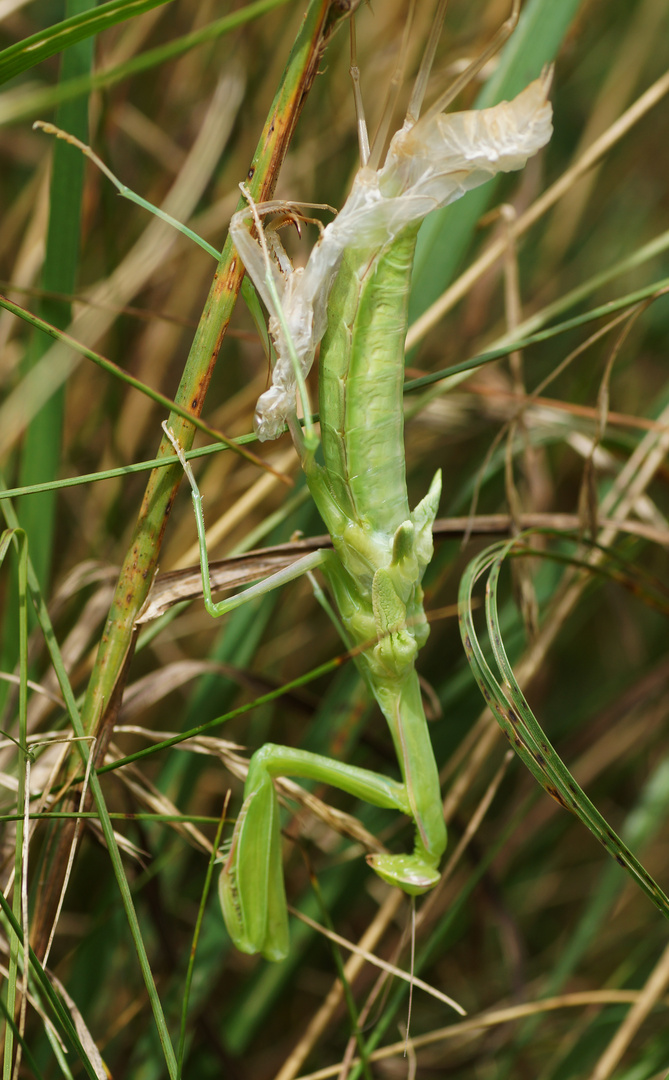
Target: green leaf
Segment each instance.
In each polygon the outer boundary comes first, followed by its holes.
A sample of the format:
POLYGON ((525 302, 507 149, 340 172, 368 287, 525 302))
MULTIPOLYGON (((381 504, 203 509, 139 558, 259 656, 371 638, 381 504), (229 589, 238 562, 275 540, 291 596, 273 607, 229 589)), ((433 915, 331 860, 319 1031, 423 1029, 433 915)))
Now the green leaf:
POLYGON ((171 0, 110 0, 105 4, 70 17, 7 48, 0 55, 0 84, 4 83, 48 58, 79 42, 123 21, 141 14, 171 0))

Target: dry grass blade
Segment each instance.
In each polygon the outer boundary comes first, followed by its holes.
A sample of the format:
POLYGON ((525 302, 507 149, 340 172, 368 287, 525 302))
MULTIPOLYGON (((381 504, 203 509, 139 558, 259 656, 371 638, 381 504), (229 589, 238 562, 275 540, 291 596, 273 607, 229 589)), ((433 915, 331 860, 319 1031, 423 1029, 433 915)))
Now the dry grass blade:
MULTIPOLYGON (((568 994, 535 1002, 521 1004, 479 1015, 421 1036, 415 1036, 412 1041, 415 1050, 443 1040, 454 1039, 542 1013, 565 1009, 585 1008, 610 1004, 636 1004, 641 996, 639 991, 611 991, 604 990, 568 994)), ((381 1061, 404 1054, 404 1041, 387 1046, 371 1055, 372 1061, 381 1061)), ((339 1064, 300 1075, 297 1080, 328 1080, 339 1072, 339 1064)), ((666 1008, 669 1002, 666 998, 662 1003, 666 1008)))
POLYGON ((651 1011, 659 1002, 669 983, 669 945, 660 957, 645 986, 630 1009, 628 1014, 599 1060, 588 1080, 607 1080, 621 1060, 626 1049, 651 1011))
POLYGON ((320 925, 302 913, 292 908, 292 913, 301 921, 325 937, 335 942, 373 966, 378 968, 391 975, 413 985, 416 989, 420 989, 437 1000, 449 1006, 461 1015, 466 1015, 465 1010, 449 996, 408 972, 383 960, 376 955, 320 925))

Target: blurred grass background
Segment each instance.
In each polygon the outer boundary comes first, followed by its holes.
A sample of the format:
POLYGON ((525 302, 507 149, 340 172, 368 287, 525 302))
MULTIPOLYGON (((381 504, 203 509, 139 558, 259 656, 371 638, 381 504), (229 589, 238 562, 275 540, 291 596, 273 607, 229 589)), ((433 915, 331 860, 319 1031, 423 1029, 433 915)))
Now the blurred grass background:
MULTIPOLYGON (((252 5, 171 0, 111 26, 65 50, 15 70, 17 44, 90 7, 83 3, 0 1, 0 95, 0 290, 93 348, 166 395, 173 397, 215 268, 210 256, 127 201, 76 151, 30 129, 35 118, 52 119, 83 137, 130 188, 173 213, 219 249, 306 4, 290 0, 222 33, 219 21, 252 5), (76 77, 80 94, 65 101, 76 77)), ((479 1026, 460 1027, 453 1010, 416 989, 410 1031, 417 1040, 454 1024, 451 1031, 366 1067, 370 1076, 644 1079, 669 1075, 665 922, 577 820, 553 804, 515 758, 418 932, 421 977, 462 1004, 479 1026), (542 998, 579 994, 548 1011, 542 998)), ((268 740, 304 747, 386 771, 395 769, 386 730, 348 663, 191 740, 100 776, 122 847, 124 871, 182 1075, 208 1079, 339 1075, 353 1020, 336 990, 337 966, 328 941, 293 919, 291 956, 279 966, 239 955, 228 943, 214 889, 205 899, 187 1011, 182 1015, 190 952, 214 836, 229 787, 235 815, 241 789, 228 739, 252 750, 268 740)), ((467 515, 478 484, 478 514, 515 512, 579 515, 584 492, 601 503, 639 480, 641 465, 627 478, 624 465, 654 443, 649 473, 624 516, 642 522, 652 539, 622 533, 610 543, 667 585, 667 300, 661 296, 634 320, 611 368, 607 428, 598 436, 602 387, 616 332, 590 345, 528 405, 512 436, 515 487, 510 486, 503 442, 486 458, 522 393, 532 391, 601 324, 585 325, 525 351, 522 372, 501 360, 444 393, 442 383, 407 398, 407 454, 412 505, 423 494, 436 467, 444 469, 443 518, 467 515)), ((0 445, 7 488, 104 473, 105 479, 14 499, 75 693, 83 694, 147 477, 118 469, 155 458, 164 412, 150 401, 2 310, 0 317, 0 445)), ((563 621, 554 606, 565 570, 537 561, 529 583, 555 636, 526 688, 532 707, 577 779, 666 890, 668 785, 666 614, 612 583, 591 581, 563 621)), ((524 171, 483 189, 427 223, 417 260, 412 310, 415 320, 506 228, 500 217, 479 218, 506 200, 520 216, 669 65, 668 0, 527 0, 520 29, 502 54, 456 104, 463 109, 484 95, 513 95, 554 56, 554 140, 524 171)), ((342 651, 305 581, 213 623, 198 600, 142 627, 107 762, 217 718, 306 674, 342 651)), ((518 242, 521 320, 627 259, 624 269, 555 316, 567 318, 669 276, 667 101, 662 97, 518 242)), ((102 1075, 93 1042, 113 1077, 169 1076, 102 834, 86 819, 47 964, 84 1018, 80 1061, 59 1051, 38 986, 27 1006, 21 1076, 102 1075)), ((445 525, 427 581, 427 608, 436 614, 420 660, 450 820, 450 852, 456 849, 506 756, 466 663, 451 610, 463 568, 487 540, 474 534, 465 549, 445 525)), ((286 812, 284 861, 290 903, 355 943, 377 926, 370 949, 406 967, 407 900, 395 902, 352 844, 292 800, 286 812)), ((215 559, 323 532, 286 439, 255 450, 295 481, 291 489, 228 451, 197 464, 215 559)), ((279 178, 276 197, 342 205, 358 162, 346 27, 328 45, 279 178)), ((30 918, 37 917, 63 808, 71 734, 39 628, 30 637, 30 677, 53 696, 32 689, 26 723, 30 738, 51 739, 31 768, 32 829, 26 881, 30 918)), ((498 259, 410 349, 409 377, 446 368, 482 351, 506 332, 503 262, 498 259)), ((248 314, 238 305, 207 396, 204 419, 231 437, 249 433, 255 399, 267 384, 267 361, 248 314)), ((406 0, 387 0, 356 12, 362 90, 372 131, 381 114, 406 20, 406 0)), ((429 100, 487 43, 508 12, 508 0, 451 0, 431 80, 429 100)), ((347 977, 357 1009, 365 1010, 363 1043, 400 1043, 407 1015, 407 991, 397 980, 366 1009, 377 972, 365 963, 347 977)), ((3 885, 11 899, 16 856, 17 779, 23 766, 13 743, 1 743, 3 885)), ((162 573, 195 564, 195 526, 186 490, 173 507, 160 557, 162 573)), ((2 566, 2 672, 13 673, 18 658, 16 566, 2 566)), ((315 793, 355 814, 390 846, 405 844, 404 823, 331 792, 315 793)), ((508 586, 501 626, 510 658, 522 665, 533 640, 508 586)), ((436 5, 420 0, 406 64, 415 72, 436 5)), ((18 737, 16 687, 1 681, 2 731, 18 737)), ((315 229, 287 239, 296 263, 306 258, 315 229)), ((16 1040, 5 1048, 4 1076, 11 1076, 16 1040)))

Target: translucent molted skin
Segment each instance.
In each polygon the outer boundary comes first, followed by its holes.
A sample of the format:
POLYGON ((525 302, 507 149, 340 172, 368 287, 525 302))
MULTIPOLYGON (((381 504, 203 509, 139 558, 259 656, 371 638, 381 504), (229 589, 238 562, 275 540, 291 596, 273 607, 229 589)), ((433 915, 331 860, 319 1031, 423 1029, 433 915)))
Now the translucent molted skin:
MULTIPOLYGON (((277 289, 300 365, 305 374, 310 370, 316 349, 328 325, 328 299, 346 249, 387 250, 407 227, 418 224, 433 210, 442 208, 501 172, 520 170, 530 157, 548 142, 552 133, 552 110, 547 98, 553 71, 549 68, 514 99, 483 110, 431 115, 430 111, 412 126, 406 126, 393 137, 384 165, 377 171, 364 167, 358 172, 350 195, 336 219, 326 227, 311 254, 306 267, 282 278, 277 267, 273 267, 277 289)), ((255 424, 260 440, 277 438, 295 405, 295 377, 273 302, 263 283, 265 270, 261 251, 248 232, 249 211, 241 211, 232 218, 231 231, 237 248, 273 318, 270 323, 278 354, 271 387, 258 401, 255 424)))

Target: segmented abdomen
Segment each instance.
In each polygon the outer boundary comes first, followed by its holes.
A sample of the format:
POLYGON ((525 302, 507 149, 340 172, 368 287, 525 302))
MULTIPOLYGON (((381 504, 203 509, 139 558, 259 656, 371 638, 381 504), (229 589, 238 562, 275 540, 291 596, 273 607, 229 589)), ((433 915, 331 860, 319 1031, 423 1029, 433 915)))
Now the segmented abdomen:
POLYGON ((338 314, 330 319, 321 346, 319 374, 321 438, 328 482, 334 496, 347 517, 370 529, 390 535, 409 517, 405 472, 402 389, 404 378, 404 355, 409 289, 417 230, 413 224, 381 252, 348 249, 331 292, 329 310, 338 314))

